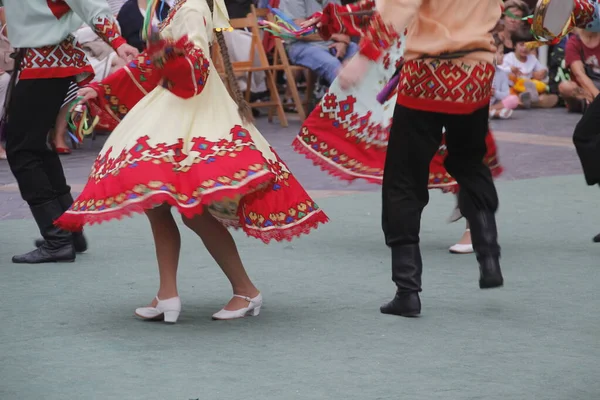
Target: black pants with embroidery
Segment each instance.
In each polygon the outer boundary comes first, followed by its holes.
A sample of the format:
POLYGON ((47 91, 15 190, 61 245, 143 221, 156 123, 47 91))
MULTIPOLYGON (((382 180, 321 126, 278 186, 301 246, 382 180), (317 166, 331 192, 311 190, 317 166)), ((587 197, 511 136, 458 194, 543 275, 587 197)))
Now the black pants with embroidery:
POLYGON ((70 188, 67 184, 62 165, 58 154, 51 149, 48 144, 48 132, 53 127, 70 85, 72 78, 54 78, 52 79, 28 79, 18 81, 12 93, 8 111, 8 121, 6 137, 6 148, 8 163, 17 181, 22 198, 31 206, 36 206, 53 200, 70 192, 70 188))
POLYGON ((397 104, 395 111, 387 151, 382 190, 383 202, 382 225, 387 245, 391 247, 419 244, 419 238, 421 214, 429 199, 429 166, 442 140, 442 128, 446 129, 446 142, 448 153, 445 164, 448 173, 456 179, 460 187, 459 195, 459 206, 467 221, 481 211, 495 213, 498 207, 498 197, 490 170, 483 162, 487 149, 485 139, 488 132, 488 119, 489 107, 482 108, 469 115, 455 115, 415 110, 397 104))

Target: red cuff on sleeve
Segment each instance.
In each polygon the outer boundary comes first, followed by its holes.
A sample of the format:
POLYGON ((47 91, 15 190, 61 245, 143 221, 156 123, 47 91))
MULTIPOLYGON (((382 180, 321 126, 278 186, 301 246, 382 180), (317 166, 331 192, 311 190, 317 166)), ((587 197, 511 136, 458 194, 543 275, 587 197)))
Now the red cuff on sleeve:
POLYGON ((373 43, 371 39, 367 37, 363 37, 359 43, 359 53, 364 56, 373 61, 377 62, 383 55, 384 51, 373 43))
POLYGON ((121 36, 114 38, 111 44, 112 47, 116 52, 118 48, 124 44, 126 44, 126 40, 121 36))

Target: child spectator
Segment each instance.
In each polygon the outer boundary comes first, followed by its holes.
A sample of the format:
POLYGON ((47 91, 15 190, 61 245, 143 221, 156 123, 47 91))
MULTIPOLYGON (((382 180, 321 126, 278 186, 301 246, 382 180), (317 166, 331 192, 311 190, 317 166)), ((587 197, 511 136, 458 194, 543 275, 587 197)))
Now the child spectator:
POLYGON ((497 49, 496 56, 496 70, 493 82, 493 93, 490 106, 490 118, 495 119, 495 118, 506 119, 510 118, 513 112, 519 105, 519 97, 510 93, 510 85, 509 74, 499 66, 503 65, 504 53, 504 45, 502 40, 498 34, 494 34, 495 44, 497 49))
POLYGON ((512 41, 515 47, 515 51, 505 55, 502 66, 500 68, 509 74, 509 78, 512 84, 512 94, 518 95, 520 100, 520 105, 525 108, 535 107, 544 108, 553 108, 558 102, 558 96, 548 93, 549 86, 545 83, 548 76, 548 69, 542 65, 533 53, 526 45, 527 42, 533 41, 533 37, 530 32, 525 31, 521 31, 513 35, 512 41))

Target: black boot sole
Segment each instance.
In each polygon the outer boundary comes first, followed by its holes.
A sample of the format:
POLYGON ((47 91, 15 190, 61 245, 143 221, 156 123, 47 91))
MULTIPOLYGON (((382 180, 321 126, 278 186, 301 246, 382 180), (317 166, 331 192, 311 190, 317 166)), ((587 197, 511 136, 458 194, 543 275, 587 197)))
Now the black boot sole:
POLYGON ((71 260, 56 260, 50 261, 28 262, 21 262, 13 260, 11 261, 15 264, 27 264, 31 265, 44 264, 53 263, 57 264, 64 263, 71 263, 75 262, 75 259, 71 260))
MULTIPOLYGON (((80 254, 85 252, 88 250, 87 245, 87 243, 81 244, 83 243, 79 243, 79 240, 74 240, 74 247, 76 252, 80 254)), ((38 239, 34 241, 34 243, 35 247, 39 248, 40 247, 45 243, 45 239, 38 239)), ((85 239, 82 240, 85 242, 85 239)))
POLYGON ((498 288, 503 287, 503 281, 501 278, 500 280, 496 279, 491 279, 489 280, 480 280, 479 283, 480 289, 487 289, 498 288))
POLYGON ((411 295, 401 295, 397 294, 391 301, 385 304, 380 307, 380 313, 388 315, 394 315, 409 318, 413 318, 418 317, 421 313, 421 304, 420 299, 417 294, 411 295))
POLYGON ((420 311, 406 312, 398 312, 391 310, 387 310, 383 308, 385 307, 380 307, 380 311, 382 314, 399 316, 407 318, 416 318, 420 316, 420 311))

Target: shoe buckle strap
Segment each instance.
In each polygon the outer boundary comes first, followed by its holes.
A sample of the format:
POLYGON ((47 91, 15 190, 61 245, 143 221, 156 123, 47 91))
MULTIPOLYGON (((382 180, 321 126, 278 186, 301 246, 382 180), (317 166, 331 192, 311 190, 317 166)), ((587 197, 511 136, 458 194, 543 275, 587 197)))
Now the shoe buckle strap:
POLYGON ((234 294, 234 297, 236 297, 244 299, 244 300, 250 302, 251 304, 252 300, 250 297, 241 295, 234 294))

